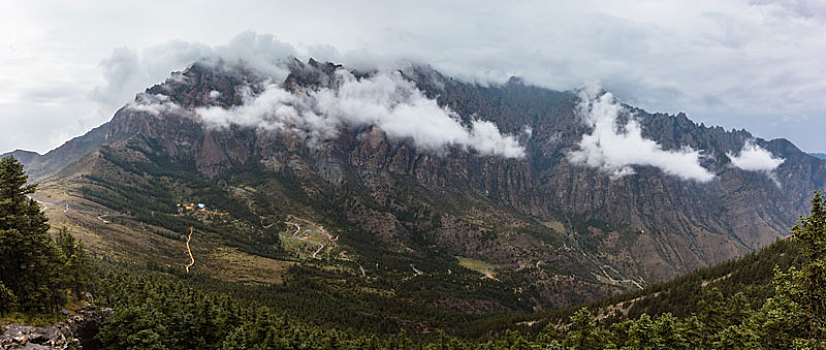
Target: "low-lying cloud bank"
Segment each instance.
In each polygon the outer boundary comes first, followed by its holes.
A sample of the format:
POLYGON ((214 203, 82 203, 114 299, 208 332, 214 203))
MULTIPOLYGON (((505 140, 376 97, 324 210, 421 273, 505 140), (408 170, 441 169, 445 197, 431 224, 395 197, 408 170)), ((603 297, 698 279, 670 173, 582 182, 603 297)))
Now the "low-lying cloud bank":
MULTIPOLYGON (((439 106, 436 100, 427 98, 413 83, 405 79, 397 72, 380 72, 366 78, 357 78, 346 70, 340 69, 335 72, 332 88, 309 89, 293 93, 284 89, 281 85, 283 81, 266 83, 262 92, 255 95, 249 87, 242 91, 244 103, 227 109, 219 106, 200 107, 189 113, 201 119, 206 127, 216 129, 227 128, 232 124, 261 130, 293 133, 304 139, 310 147, 316 147, 329 140, 336 138, 342 129, 374 125, 378 127, 391 139, 411 141, 416 147, 440 153, 453 146, 474 150, 483 155, 501 156, 507 158, 521 158, 525 156, 525 150, 514 136, 501 133, 498 127, 490 121, 473 120, 467 125, 462 124, 458 115, 448 108, 439 106)), ((133 109, 145 111, 155 114, 175 109, 161 96, 146 96, 129 105, 133 109)))
POLYGON ((155 94, 141 93, 136 96, 135 101, 134 101, 126 105, 126 108, 137 111, 149 113, 156 116, 166 113, 187 114, 187 112, 183 107, 172 101, 168 96, 160 94, 155 94))
POLYGON ((779 157, 774 157, 772 153, 756 144, 752 141, 748 141, 744 146, 738 155, 729 152, 726 154, 731 160, 731 165, 740 169, 748 171, 756 171, 769 173, 781 165, 786 160, 779 157))
MULTIPOLYGON (((587 125, 594 130, 589 134, 584 134, 578 149, 569 153, 568 158, 575 164, 598 168, 616 177, 635 174, 634 165, 657 167, 665 173, 686 180, 692 180, 700 182, 708 182, 715 178, 714 174, 700 165, 700 160, 703 156, 700 152, 687 146, 677 151, 663 150, 655 141, 643 138, 640 124, 614 97, 611 93, 603 92, 598 88, 584 89, 580 94, 581 101, 578 107, 578 114, 587 125), (622 115, 629 115, 628 121, 622 125, 617 122, 622 115)), ((779 182, 772 172, 786 160, 776 156, 753 141, 748 141, 737 155, 728 151, 726 155, 731 159, 731 166, 747 171, 763 172, 779 186, 779 182)))
POLYGON ((578 145, 580 148, 569 153, 568 158, 575 164, 598 168, 616 177, 635 174, 634 165, 659 167, 664 173, 683 179, 704 182, 711 181, 716 176, 700 165, 701 152, 688 147, 676 151, 664 150, 655 141, 643 138, 640 124, 632 117, 623 125, 618 125, 618 119, 622 114, 629 113, 610 93, 603 93, 599 88, 583 89, 580 95, 581 100, 577 113, 587 125, 594 130, 589 134, 585 134, 578 145))

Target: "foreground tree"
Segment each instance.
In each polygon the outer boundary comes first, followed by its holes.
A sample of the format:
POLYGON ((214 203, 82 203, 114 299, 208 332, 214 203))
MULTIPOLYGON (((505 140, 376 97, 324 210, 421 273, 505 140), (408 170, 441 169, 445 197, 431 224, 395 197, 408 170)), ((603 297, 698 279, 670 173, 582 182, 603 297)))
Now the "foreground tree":
POLYGON ((807 335, 822 340, 826 339, 826 200, 822 192, 816 192, 812 202, 812 210, 810 216, 800 220, 793 230, 793 235, 800 244, 805 258, 805 262, 799 271, 793 269, 790 273, 792 283, 798 288, 790 297, 797 298, 803 305, 803 311, 808 320, 804 325, 804 329, 807 335))
POLYGON ((7 312, 13 309, 26 312, 54 312, 66 302, 66 288, 71 285, 79 293, 87 278, 85 257, 80 246, 64 232, 61 240, 68 251, 62 251, 48 233, 49 228, 48 221, 39 204, 27 196, 35 192, 36 185, 26 185, 27 179, 22 164, 12 157, 7 157, 0 160, 0 287, 0 313, 7 312), (69 275, 65 274, 67 262, 71 263, 73 272, 69 275))
POLYGON ((775 294, 751 317, 738 327, 734 327, 729 331, 734 343, 741 344, 740 348, 757 349, 826 349, 826 197, 819 191, 814 194, 810 216, 800 219, 792 231, 793 237, 800 246, 803 257, 803 262, 800 268, 792 268, 786 273, 776 270, 774 279, 775 294))

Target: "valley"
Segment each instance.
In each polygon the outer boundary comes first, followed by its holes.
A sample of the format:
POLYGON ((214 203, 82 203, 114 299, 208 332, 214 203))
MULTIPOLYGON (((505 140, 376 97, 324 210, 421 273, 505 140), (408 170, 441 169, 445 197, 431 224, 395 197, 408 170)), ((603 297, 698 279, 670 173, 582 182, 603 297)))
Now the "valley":
MULTIPOLYGON (((245 283, 283 281, 295 265, 313 265, 352 277, 394 284, 393 280, 455 278, 454 272, 479 274, 507 289, 522 290, 518 309, 542 309, 563 307, 630 290, 746 254, 782 236, 805 205, 804 194, 826 182, 826 163, 799 151, 783 140, 757 140, 745 132, 698 126, 682 115, 670 116, 628 108, 644 126, 641 136, 654 138, 664 148, 693 147, 716 156, 705 158, 716 179, 710 182, 680 179, 651 166, 635 166, 635 174, 619 177, 571 162, 579 138, 586 138, 575 113, 580 96, 528 86, 514 80, 505 85, 484 87, 452 80, 426 66, 411 66, 389 79, 458 114, 495 121, 502 131, 519 134, 526 154, 519 157, 487 155, 452 146, 435 153, 408 141, 393 139, 376 126, 339 126, 339 136, 309 148, 302 129, 273 131, 239 126, 214 130, 192 114, 210 108, 220 111, 241 110, 246 102, 237 95, 247 87, 274 89, 261 85, 264 78, 240 67, 196 63, 176 78, 150 88, 118 112, 110 122, 45 155, 26 157, 32 176, 43 184, 37 198, 44 202, 55 227, 68 226, 94 253, 133 263, 152 262, 166 268, 185 266, 192 256, 200 259, 193 271, 245 283), (729 165, 739 144, 776 153, 783 160, 773 174, 747 171, 729 165), (186 254, 186 235, 191 225, 197 237, 191 256, 186 254), (153 105, 159 96, 173 104, 153 105)), ((312 60, 285 62, 290 73, 283 84, 285 91, 323 93, 343 76, 362 72, 312 60)), ((379 73, 363 76, 363 83, 385 77, 379 73)))
MULTIPOLYGON (((720 264, 756 251, 787 235, 795 216, 807 206, 805 193, 826 185, 826 163, 799 151, 785 140, 761 141, 744 132, 697 126, 683 115, 670 116, 619 106, 614 100, 601 107, 620 110, 613 118, 633 118, 643 125, 639 137, 654 137, 668 157, 682 157, 686 149, 700 149, 707 155, 696 179, 670 173, 667 167, 641 164, 606 170, 576 163, 577 152, 586 152, 587 129, 578 114, 587 97, 512 82, 486 87, 452 80, 425 66, 413 66, 389 79, 414 95, 455 114, 451 122, 480 125, 482 119, 519 139, 518 148, 505 155, 453 143, 434 149, 416 144, 416 139, 393 137, 375 125, 336 125, 336 137, 312 141, 308 129, 269 130, 232 124, 218 129, 209 127, 197 114, 239 112, 252 97, 238 96, 249 88, 266 97, 267 88, 262 77, 238 67, 212 66, 201 62, 138 95, 135 102, 119 110, 110 122, 47 154, 27 157, 31 179, 39 183, 38 192, 30 196, 43 206, 54 233, 65 227, 107 270, 127 268, 191 285, 202 293, 228 294, 278 310, 305 323, 346 331, 355 325, 376 335, 402 331, 431 337, 440 331, 461 338, 487 337, 516 329, 535 336, 551 329, 566 333, 583 304, 595 313, 588 317, 603 324, 649 315, 665 318, 661 310, 682 310, 682 302, 673 298, 681 290, 695 287, 697 298, 711 298, 711 287, 729 284, 729 274, 709 276, 720 264), (740 169, 734 152, 765 152, 773 167, 769 172, 740 169), (703 276, 700 286, 687 287, 666 281, 703 276)), ((287 63, 290 72, 281 89, 296 96, 322 94, 338 85, 384 78, 313 60, 287 63)), ((747 297, 762 301, 767 293, 761 279, 759 291, 747 297)))
POLYGON ((0 350, 826 350, 826 137, 826 0, 628 1, 336 1, 80 1, 0 1, 0 280, 0 350))

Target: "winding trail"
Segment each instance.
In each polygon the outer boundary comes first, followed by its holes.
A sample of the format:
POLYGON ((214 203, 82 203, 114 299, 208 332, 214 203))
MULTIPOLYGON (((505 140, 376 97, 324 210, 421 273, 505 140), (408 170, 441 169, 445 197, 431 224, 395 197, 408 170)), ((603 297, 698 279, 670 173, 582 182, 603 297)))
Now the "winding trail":
POLYGON ((42 205, 45 210, 47 208, 47 204, 50 205, 54 206, 54 204, 52 203, 48 203, 35 198, 30 195, 26 195, 27 198, 31 200, 33 200, 42 205))
POLYGON ((290 216, 289 219, 284 221, 285 224, 295 226, 296 230, 292 235, 292 237, 312 244, 316 244, 319 246, 312 254, 311 258, 315 259, 318 258, 318 254, 322 252, 326 248, 335 247, 339 236, 334 237, 321 225, 315 224, 310 221, 292 216, 290 216), (323 237, 322 236, 319 242, 310 238, 309 231, 314 230, 321 233, 323 237), (302 226, 308 228, 302 232, 302 226), (324 240, 328 241, 328 244, 323 243, 324 240))
POLYGON ((103 214, 105 215, 101 215, 97 216, 97 219, 101 220, 104 224, 108 224, 111 223, 103 218, 111 215, 109 215, 103 214))
POLYGON ((264 225, 264 220, 265 218, 261 216, 259 216, 259 219, 262 226, 262 228, 266 229, 270 228, 276 224, 276 221, 274 221, 268 225, 264 225))
MULTIPOLYGON (((643 286, 641 285, 636 281, 632 279, 617 280, 611 277, 607 272, 602 264, 593 259, 590 259, 594 262, 604 275, 611 283, 612 284, 616 285, 620 283, 630 283, 634 284, 637 288, 642 289, 643 289, 643 286)), ((587 256, 586 254, 586 257, 591 258, 587 256)), ((585 255, 584 251, 583 254, 585 255)))
POLYGON ((195 260, 191 250, 190 243, 193 233, 193 228, 194 227, 190 226, 190 232, 187 238, 186 244, 187 252, 191 260, 189 264, 185 266, 186 272, 189 273, 190 267, 194 266, 195 262, 195 260))
MULTIPOLYGON (((566 250, 571 250, 578 251, 582 253, 583 257, 592 262, 600 269, 603 274, 611 284, 616 285, 622 283, 630 283, 634 285, 639 289, 643 289, 643 286, 634 279, 617 280, 613 278, 609 275, 605 269, 606 266, 613 269, 616 270, 610 266, 603 264, 594 258, 585 253, 575 236, 573 234, 575 231, 572 223, 570 219, 566 214, 565 218, 568 223, 568 235, 572 240, 575 245, 572 249, 567 247, 563 239, 563 245, 566 250)), ((537 268, 539 265, 537 262, 537 268)))
MULTIPOLYGON (((71 211, 74 212, 81 213, 94 216, 104 224, 109 224, 112 222, 104 218, 111 217, 121 217, 126 215, 119 213, 106 213, 105 211, 101 214, 101 210, 93 210, 95 211, 79 209, 78 207, 74 207, 71 211)), ((65 215, 68 211, 68 207, 70 203, 68 201, 64 201, 57 203, 48 202, 42 201, 29 195, 26 196, 31 200, 33 200, 42 205, 44 210, 49 208, 50 206, 57 208, 65 206, 67 208, 63 212, 65 215)))
POLYGON ((324 244, 319 242, 314 242, 320 244, 320 247, 313 253, 312 258, 315 259, 318 253, 325 248, 324 244))
POLYGON ((295 225, 296 229, 297 230, 293 233, 292 237, 296 237, 301 230, 301 226, 298 224, 293 222, 287 221, 285 221, 285 223, 295 225))

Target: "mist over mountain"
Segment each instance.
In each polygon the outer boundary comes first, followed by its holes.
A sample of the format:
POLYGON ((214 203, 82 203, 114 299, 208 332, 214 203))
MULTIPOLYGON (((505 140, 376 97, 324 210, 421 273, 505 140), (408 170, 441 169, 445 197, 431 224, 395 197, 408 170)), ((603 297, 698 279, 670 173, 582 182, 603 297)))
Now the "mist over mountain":
MULTIPOLYGON (((124 171, 150 177, 143 168, 174 165, 176 173, 151 175, 173 179, 202 178, 215 186, 251 186, 268 198, 245 204, 252 213, 294 215, 286 205, 300 204, 300 213, 349 230, 353 246, 374 241, 377 249, 407 249, 424 255, 435 252, 481 259, 516 273, 535 287, 543 300, 560 305, 667 278, 745 254, 785 236, 798 215, 805 212, 810 192, 826 185, 826 165, 785 140, 761 140, 744 131, 693 124, 687 116, 651 113, 623 104, 598 86, 564 93, 523 84, 518 78, 501 85, 480 85, 450 78, 427 66, 411 65, 392 70, 356 70, 330 63, 284 59, 265 71, 238 61, 204 60, 137 95, 135 101, 121 108, 109 122, 44 155, 18 153, 34 180, 87 182, 81 174, 91 174, 101 181, 120 181, 124 171), (548 274, 536 268, 544 263, 556 265, 559 272, 548 274)), ((110 207, 115 203, 86 195, 88 199, 110 207)))
POLYGON ((691 350, 826 349, 826 117, 826 39, 825 0, 626 1, 529 2, 267 1, 124 1, 115 6, 101 0, 0 3, 0 103, 3 125, 0 129, 0 349, 398 350, 657 349, 691 350))

